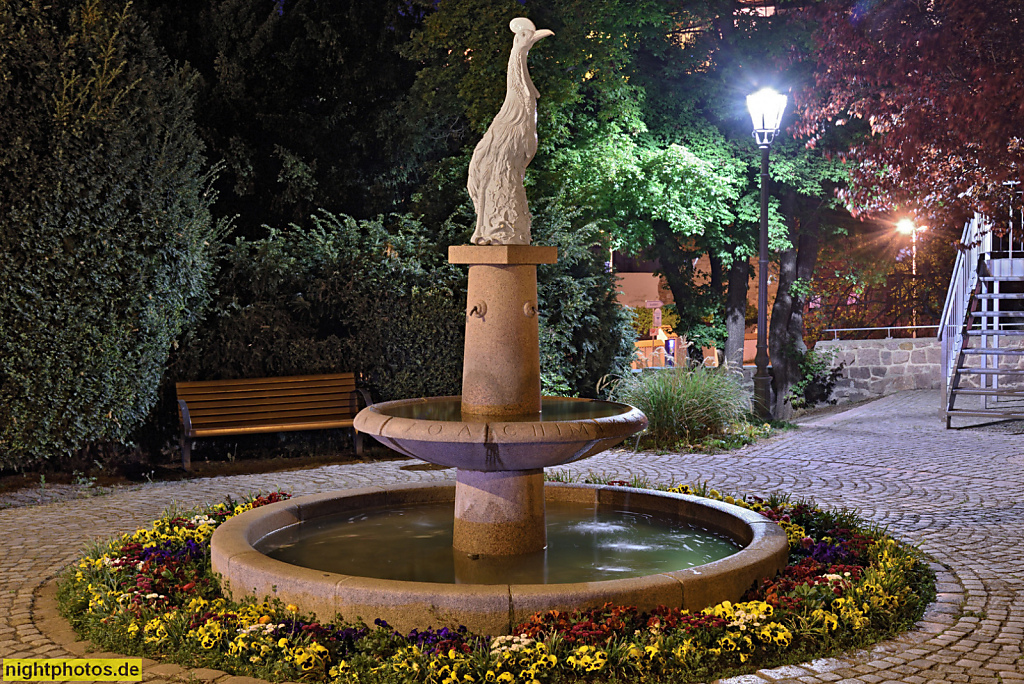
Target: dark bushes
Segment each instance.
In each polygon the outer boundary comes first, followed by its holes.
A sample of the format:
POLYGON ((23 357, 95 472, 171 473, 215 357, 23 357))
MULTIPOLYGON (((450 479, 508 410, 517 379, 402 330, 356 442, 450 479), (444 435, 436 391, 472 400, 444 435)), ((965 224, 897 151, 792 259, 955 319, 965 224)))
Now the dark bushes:
POLYGON ((200 144, 191 121, 193 78, 189 70, 170 66, 127 4, 97 2, 41 3, 14 0, 0 4, 0 271, 0 468, 26 468, 45 459, 82 451, 92 444, 124 441, 152 410, 171 345, 205 302, 216 235, 208 208, 213 200, 200 144))
POLYGON ((257 241, 238 240, 228 251, 218 280, 214 306, 208 318, 174 361, 177 379, 220 379, 350 371, 361 372, 377 400, 459 393, 463 336, 465 272, 446 263, 446 250, 417 221, 401 216, 365 221, 323 213, 313 218, 313 227, 305 232, 293 227, 257 241))
MULTIPOLYGON (((239 240, 226 251, 213 306, 207 318, 175 355, 160 420, 165 440, 177 431, 173 397, 173 380, 237 378, 350 371, 361 373, 375 401, 461 393, 467 268, 447 263, 447 246, 467 242, 470 229, 450 221, 434 232, 408 216, 393 216, 365 222, 321 212, 308 232, 292 227, 258 241, 239 240)), ((598 249, 599 233, 590 226, 570 231, 568 218, 556 211, 540 211, 535 219, 534 242, 559 246, 559 264, 538 269, 541 337, 541 361, 546 391, 595 397, 599 380, 606 374, 620 372, 628 362, 633 340, 626 312, 616 304, 613 274, 606 272, 598 249)))

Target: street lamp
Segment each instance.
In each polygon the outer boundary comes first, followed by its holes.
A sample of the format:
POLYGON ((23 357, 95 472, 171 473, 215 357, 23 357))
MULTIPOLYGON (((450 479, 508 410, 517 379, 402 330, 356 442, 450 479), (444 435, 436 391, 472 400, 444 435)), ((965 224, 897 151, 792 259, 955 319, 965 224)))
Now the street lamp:
POLYGON ((925 230, 926 226, 918 226, 910 218, 905 218, 898 221, 896 227, 897 231, 904 234, 908 234, 912 236, 912 289, 911 293, 912 303, 912 337, 916 338, 917 333, 916 298, 916 251, 917 233, 921 230, 925 230))
POLYGON ((771 378, 768 373, 767 316, 768 222, 769 149, 780 126, 788 97, 769 88, 764 88, 747 96, 747 105, 753 124, 753 135, 761 152, 761 193, 758 286, 758 316, 754 384, 754 411, 760 419, 767 420, 771 418, 770 396, 771 378))

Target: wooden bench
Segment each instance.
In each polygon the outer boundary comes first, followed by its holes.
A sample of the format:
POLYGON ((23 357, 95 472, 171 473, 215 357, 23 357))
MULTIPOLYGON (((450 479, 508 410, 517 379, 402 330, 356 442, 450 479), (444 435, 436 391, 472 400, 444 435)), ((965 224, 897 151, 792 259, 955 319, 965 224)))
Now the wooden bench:
MULTIPOLYGON (((356 387, 356 376, 353 372, 321 375, 210 381, 180 382, 176 384, 179 412, 183 430, 181 440, 182 464, 186 471, 191 469, 191 440, 198 438, 290 431, 351 428, 355 414, 364 406, 371 404, 369 396, 363 389, 356 387)), ((362 436, 354 430, 354 445, 357 456, 362 453, 362 436)))

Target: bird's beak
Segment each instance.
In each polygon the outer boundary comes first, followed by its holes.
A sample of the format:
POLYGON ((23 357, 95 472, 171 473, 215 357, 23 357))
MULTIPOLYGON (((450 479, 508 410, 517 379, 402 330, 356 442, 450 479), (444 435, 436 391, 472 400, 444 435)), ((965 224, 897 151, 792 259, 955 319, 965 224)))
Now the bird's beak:
POLYGON ((535 44, 535 43, 544 38, 555 35, 553 31, 546 29, 541 29, 534 32, 531 41, 531 45, 535 44))

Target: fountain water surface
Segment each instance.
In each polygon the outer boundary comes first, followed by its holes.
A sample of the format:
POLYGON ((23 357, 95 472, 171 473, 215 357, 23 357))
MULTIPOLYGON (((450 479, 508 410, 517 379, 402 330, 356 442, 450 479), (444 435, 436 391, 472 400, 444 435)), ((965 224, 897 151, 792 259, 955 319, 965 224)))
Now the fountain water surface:
MULTIPOLYGON (((536 149, 536 92, 525 65, 530 46, 552 32, 539 30, 522 17, 509 25, 515 35, 509 63, 505 104, 473 154, 468 187, 479 217, 472 245, 450 247, 449 262, 469 266, 462 396, 384 402, 368 407, 356 415, 354 427, 403 454, 456 469, 455 485, 373 488, 302 498, 250 511, 219 527, 212 540, 212 564, 235 595, 274 595, 328 618, 337 612, 346 617, 382 618, 400 628, 464 624, 482 633, 505 633, 534 611, 594 606, 607 602, 651 608, 661 604, 698 608, 720 600, 736 600, 752 582, 785 566, 788 548, 782 529, 760 516, 737 507, 685 497, 611 487, 545 486, 543 468, 574 462, 611 447, 646 427, 648 419, 634 407, 607 401, 541 397, 536 266, 557 262, 556 248, 530 245, 530 224, 522 176, 536 149), (334 553, 357 563, 326 568, 318 560, 297 565, 267 556, 260 550, 283 546, 280 540, 304 535, 332 515, 347 519, 369 510, 407 509, 410 516, 420 516, 414 505, 434 503, 453 518, 450 545, 440 564, 452 566, 453 585, 409 575, 396 579, 364 576, 367 547, 336 537, 334 553), (607 574, 573 574, 584 562, 570 555, 553 568, 544 563, 559 554, 549 549, 545 508, 549 501, 579 521, 614 512, 618 519, 659 518, 666 522, 658 533, 664 541, 677 541, 683 527, 700 527, 726 537, 744 550, 702 566, 680 559, 639 571, 643 575, 606 580, 607 574), (543 584, 553 573, 571 581, 543 584)), ((398 556, 423 553, 397 539, 398 556)), ((597 546, 586 553, 603 556, 614 565, 614 554, 597 546)))

